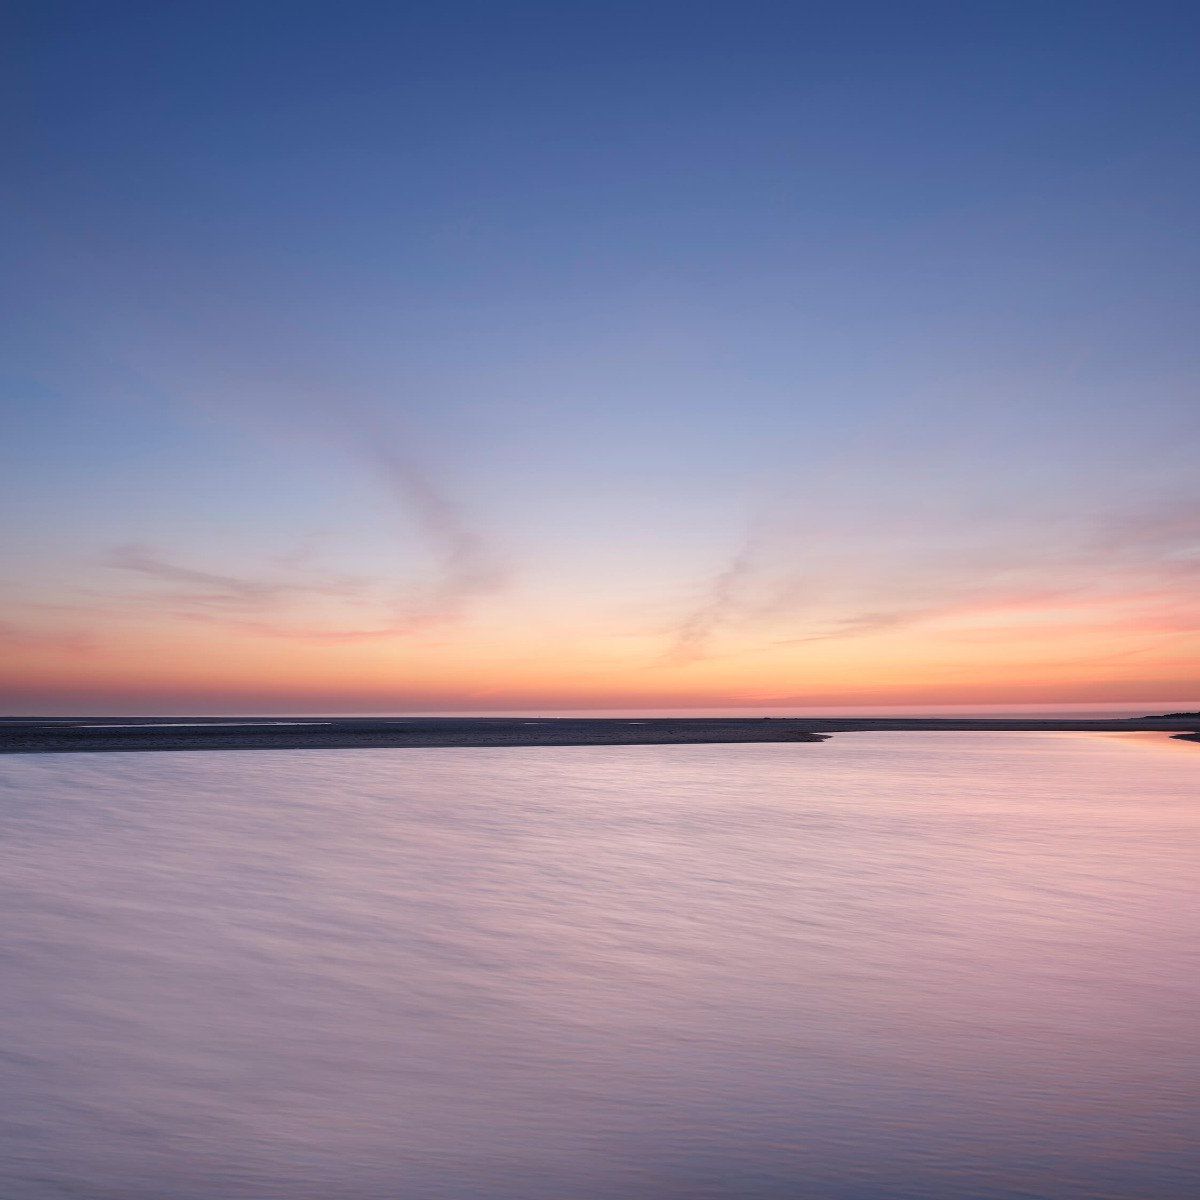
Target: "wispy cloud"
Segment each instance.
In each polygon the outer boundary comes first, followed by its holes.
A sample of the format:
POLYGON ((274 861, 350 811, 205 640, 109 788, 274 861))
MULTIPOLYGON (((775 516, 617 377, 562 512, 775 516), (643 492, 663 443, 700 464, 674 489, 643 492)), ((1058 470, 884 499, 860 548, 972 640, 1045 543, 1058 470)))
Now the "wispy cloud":
POLYGON ((432 578, 404 579, 398 570, 371 578, 331 574, 320 569, 318 538, 307 536, 294 551, 265 557, 274 569, 256 576, 206 570, 181 562, 154 547, 135 542, 113 548, 102 560, 107 567, 165 586, 133 596, 180 620, 218 625, 254 636, 335 643, 409 636, 465 617, 470 603, 502 588, 508 576, 487 540, 469 524, 460 506, 448 498, 421 469, 389 447, 384 436, 369 442, 352 443, 352 448, 396 501, 398 519, 411 523, 428 545, 436 562, 432 578), (329 600, 337 601, 335 617, 312 614, 312 609, 329 600), (346 610, 363 612, 363 620, 344 624, 346 610))
POLYGON ((753 552, 743 543, 706 585, 700 603, 684 614, 669 634, 665 660, 677 665, 710 657, 719 634, 733 628, 759 628, 768 646, 870 637, 888 631, 935 624, 967 630, 1053 622, 1069 611, 1077 622, 1185 635, 1200 628, 1200 539, 1200 508, 1180 501, 1129 513, 1101 514, 1049 527, 1044 539, 1013 545, 988 541, 983 531, 968 552, 947 547, 940 557, 911 563, 881 553, 875 568, 856 559, 821 565, 821 555, 814 551, 802 570, 797 563, 803 552, 790 542, 773 544, 756 537, 753 552), (789 636, 769 636, 772 630, 789 623, 805 629, 789 636))
POLYGON ((286 584, 263 579, 252 579, 195 569, 170 561, 154 548, 140 543, 132 543, 112 548, 105 559, 105 565, 170 584, 182 585, 189 590, 185 593, 176 593, 176 597, 198 605, 210 605, 220 607, 258 607, 279 599, 292 590, 286 584))
POLYGON ((742 588, 756 570, 756 542, 748 538, 725 565, 710 579, 694 607, 686 613, 669 634, 669 645, 663 657, 671 665, 684 665, 708 657, 711 639, 744 605, 742 588))
POLYGON ((478 531, 469 525, 460 506, 435 487, 427 475, 412 462, 383 444, 367 447, 366 453, 385 484, 432 548, 439 562, 439 574, 426 588, 426 596, 404 616, 406 620, 427 624, 458 618, 468 602, 498 590, 507 583, 507 573, 494 550, 478 531))

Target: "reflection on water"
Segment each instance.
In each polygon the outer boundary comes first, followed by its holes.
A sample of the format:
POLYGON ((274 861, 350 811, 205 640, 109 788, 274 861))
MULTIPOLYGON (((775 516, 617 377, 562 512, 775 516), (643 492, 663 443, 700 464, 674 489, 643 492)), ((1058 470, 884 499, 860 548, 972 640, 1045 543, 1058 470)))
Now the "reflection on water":
POLYGON ((1152 735, 847 734, 824 744, 49 756, 0 759, 0 807, 6 831, 3 1116, 0 1192, 7 1200, 263 1200, 735 1198, 1184 1197, 1200 1194, 1197 885, 1199 747, 1169 747, 1152 735))

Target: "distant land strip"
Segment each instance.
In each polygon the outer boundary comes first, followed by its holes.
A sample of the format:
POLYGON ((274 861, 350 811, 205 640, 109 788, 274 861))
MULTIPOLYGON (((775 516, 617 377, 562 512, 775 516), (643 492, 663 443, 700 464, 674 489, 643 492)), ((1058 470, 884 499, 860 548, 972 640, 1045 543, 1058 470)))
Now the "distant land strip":
POLYGON ((998 731, 1021 732, 1167 732, 1183 740, 1200 741, 1200 713, 1120 719, 990 718, 646 718, 358 718, 148 717, 0 718, 0 753, 56 753, 221 750, 445 748, 822 742, 833 733, 874 732, 998 731))

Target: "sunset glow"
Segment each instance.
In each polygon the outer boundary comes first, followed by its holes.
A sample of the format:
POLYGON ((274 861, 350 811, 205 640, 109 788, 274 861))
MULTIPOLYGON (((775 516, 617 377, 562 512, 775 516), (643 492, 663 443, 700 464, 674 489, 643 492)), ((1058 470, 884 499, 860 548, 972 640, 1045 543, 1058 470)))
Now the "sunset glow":
POLYGON ((259 55, 254 14, 231 9, 215 39, 200 8, 107 11, 58 33, 29 18, 30 135, 13 180, 16 280, 6 339, 0 713, 383 712, 530 709, 1190 701, 1200 692, 1200 519, 1196 404, 1194 159, 1178 151, 1195 111, 1181 37, 1131 38, 1122 22, 1041 13, 1037 45, 1003 17, 964 6, 931 32, 885 8, 865 24, 780 8, 746 23, 713 13, 645 17, 636 53, 605 8, 514 23, 477 15, 469 38, 452 18, 378 12, 369 38, 354 22, 281 21, 259 55))

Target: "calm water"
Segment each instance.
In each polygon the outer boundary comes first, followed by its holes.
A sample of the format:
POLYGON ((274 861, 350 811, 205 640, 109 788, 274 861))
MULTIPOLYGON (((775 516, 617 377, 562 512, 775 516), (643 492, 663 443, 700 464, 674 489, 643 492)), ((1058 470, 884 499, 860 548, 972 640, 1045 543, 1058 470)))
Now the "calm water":
POLYGON ((1 1196, 6 1200, 451 1200, 647 1200, 651 1198, 1192 1197, 1200 1193, 1200 871, 1200 749, 1154 735, 848 734, 821 745, 44 756, 0 759, 0 805, 5 831, 1 1196))

